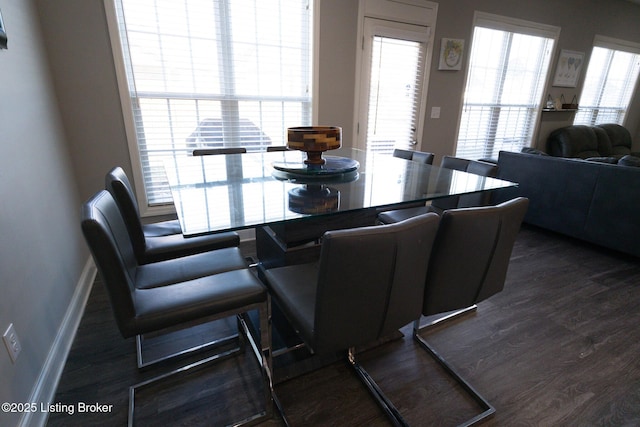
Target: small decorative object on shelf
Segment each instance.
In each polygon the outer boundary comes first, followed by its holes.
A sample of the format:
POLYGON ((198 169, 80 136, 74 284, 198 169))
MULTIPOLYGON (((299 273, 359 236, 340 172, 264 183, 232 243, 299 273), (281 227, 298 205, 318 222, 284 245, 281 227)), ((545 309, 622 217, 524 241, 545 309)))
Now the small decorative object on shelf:
POLYGON ((546 110, 552 111, 550 110, 555 110, 555 104, 550 94, 549 93, 547 98, 546 105, 546 110))
POLYGON ((567 110, 573 110, 578 109, 578 104, 576 95, 573 96, 571 103, 566 103, 565 99, 564 101, 564 97, 562 94, 561 98, 562 102, 562 109, 567 110))
POLYGON ((565 99, 564 94, 561 94, 559 98, 552 100, 550 94, 548 97, 545 106, 542 110, 544 112, 574 112, 578 110, 577 95, 574 95, 571 102, 567 103, 565 99))
POLYGON ((342 130, 340 127, 328 126, 304 126, 302 127, 292 127, 287 129, 288 136, 287 147, 291 149, 303 151, 307 153, 306 165, 322 165, 326 162, 322 157, 322 153, 326 151, 341 148, 342 130))

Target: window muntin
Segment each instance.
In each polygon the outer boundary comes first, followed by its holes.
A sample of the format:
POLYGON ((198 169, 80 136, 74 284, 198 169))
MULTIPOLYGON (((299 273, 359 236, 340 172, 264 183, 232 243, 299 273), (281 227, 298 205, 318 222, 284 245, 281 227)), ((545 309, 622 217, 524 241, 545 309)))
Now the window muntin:
POLYGON ((171 200, 163 174, 163 162, 175 156, 189 155, 193 148, 241 145, 251 151, 263 149, 267 145, 284 145, 288 126, 311 125, 311 8, 307 0, 115 0, 118 23, 137 142, 132 158, 138 158, 148 205, 168 204, 171 200))

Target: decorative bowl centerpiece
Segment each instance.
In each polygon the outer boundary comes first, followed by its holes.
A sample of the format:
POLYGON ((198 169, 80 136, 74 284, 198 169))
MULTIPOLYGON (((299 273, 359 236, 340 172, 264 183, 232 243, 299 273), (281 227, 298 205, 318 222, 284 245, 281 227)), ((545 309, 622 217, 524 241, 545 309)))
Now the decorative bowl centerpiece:
POLYGON ((291 149, 303 151, 307 153, 307 158, 304 163, 311 166, 319 166, 325 164, 325 159, 322 158, 322 153, 326 151, 341 148, 342 130, 340 127, 328 126, 302 126, 300 127, 291 127, 287 129, 288 136, 287 147, 291 149))
POLYGON ((304 184, 306 185, 296 187, 288 191, 289 199, 289 210, 297 213, 306 214, 320 214, 334 212, 339 209, 340 199, 340 193, 337 189, 321 184, 304 184))

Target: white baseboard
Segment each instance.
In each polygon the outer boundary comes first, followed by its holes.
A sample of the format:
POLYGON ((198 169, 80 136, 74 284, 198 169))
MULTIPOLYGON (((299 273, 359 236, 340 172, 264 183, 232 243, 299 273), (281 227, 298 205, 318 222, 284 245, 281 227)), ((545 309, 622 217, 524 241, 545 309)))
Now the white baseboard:
MULTIPOLYGON (((53 403, 56 390, 66 362, 67 357, 74 339, 98 270, 90 256, 82 272, 72 299, 37 381, 32 391, 29 402, 40 402, 53 403)), ((48 411, 36 411, 34 412, 25 412, 18 426, 46 426, 48 411)))

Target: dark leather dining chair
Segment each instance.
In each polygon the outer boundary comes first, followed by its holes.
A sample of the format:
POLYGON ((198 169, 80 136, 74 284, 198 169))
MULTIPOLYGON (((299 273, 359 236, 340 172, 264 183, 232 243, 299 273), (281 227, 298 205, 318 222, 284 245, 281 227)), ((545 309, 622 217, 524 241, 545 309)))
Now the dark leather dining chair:
POLYGON ((388 226, 377 226, 331 231, 326 232, 322 239, 319 262, 266 269, 265 278, 273 298, 308 348, 315 354, 324 355, 344 352, 349 362, 391 419, 401 418, 397 410, 379 389, 373 380, 356 360, 354 347, 374 342, 388 335, 419 317, 421 313, 427 263, 438 224, 439 217, 432 213, 388 226))
POLYGON ((483 412, 463 425, 472 425, 492 415, 495 411, 492 405, 486 400, 421 336, 419 332, 442 322, 472 311, 476 310, 476 304, 502 291, 504 287, 508 267, 515 240, 528 207, 528 199, 520 197, 494 206, 446 210, 442 215, 429 262, 423 301, 422 315, 431 316, 446 313, 422 328, 419 319, 414 322, 413 335, 416 341, 430 353, 483 408, 483 412))
POLYGON ((402 158, 408 160, 416 161, 425 164, 432 165, 434 158, 434 153, 401 149, 396 148, 393 152, 393 156, 398 158, 402 158))
POLYGON ((267 153, 268 152, 289 151, 289 149, 286 145, 284 146, 267 146, 266 149, 267 153))
MULTIPOLYGON (((487 206, 490 202, 491 192, 483 192, 479 193, 440 198, 433 200, 429 205, 411 206, 406 208, 386 211, 379 214, 377 219, 379 223, 388 224, 404 220, 410 217, 430 212, 441 214, 444 210, 456 208, 480 206, 487 206)), ((470 160, 449 156, 444 156, 441 163, 441 168, 446 169, 458 170, 485 177, 495 177, 497 174, 497 165, 479 160, 470 160)))
MULTIPOLYGON (((96 194, 82 206, 81 227, 107 291, 118 328, 124 338, 180 327, 191 327, 196 323, 234 316, 238 319, 239 328, 252 347, 262 369, 265 402, 264 411, 246 420, 254 422, 258 419, 266 419, 272 416, 271 363, 270 299, 265 287, 245 266, 243 257, 236 247, 143 265, 137 262, 124 220, 111 194, 104 190, 96 194), (242 315, 251 310, 258 310, 260 322, 260 337, 259 342, 252 336, 242 315)), ((133 425, 135 413, 135 391, 193 368, 200 367, 225 357, 238 353, 245 347, 237 335, 239 343, 238 348, 213 355, 194 363, 132 386, 130 390, 129 425, 133 425)))
POLYGON ((115 167, 105 176, 105 187, 115 199, 125 221, 138 262, 142 264, 228 247, 238 246, 240 241, 239 236, 236 232, 229 232, 185 238, 182 233, 178 220, 151 224, 143 224, 140 217, 138 205, 129 180, 122 167, 115 167))
POLYGON ((193 156, 218 155, 229 154, 243 154, 247 152, 246 147, 225 147, 221 148, 210 148, 194 149, 192 153, 193 156))

